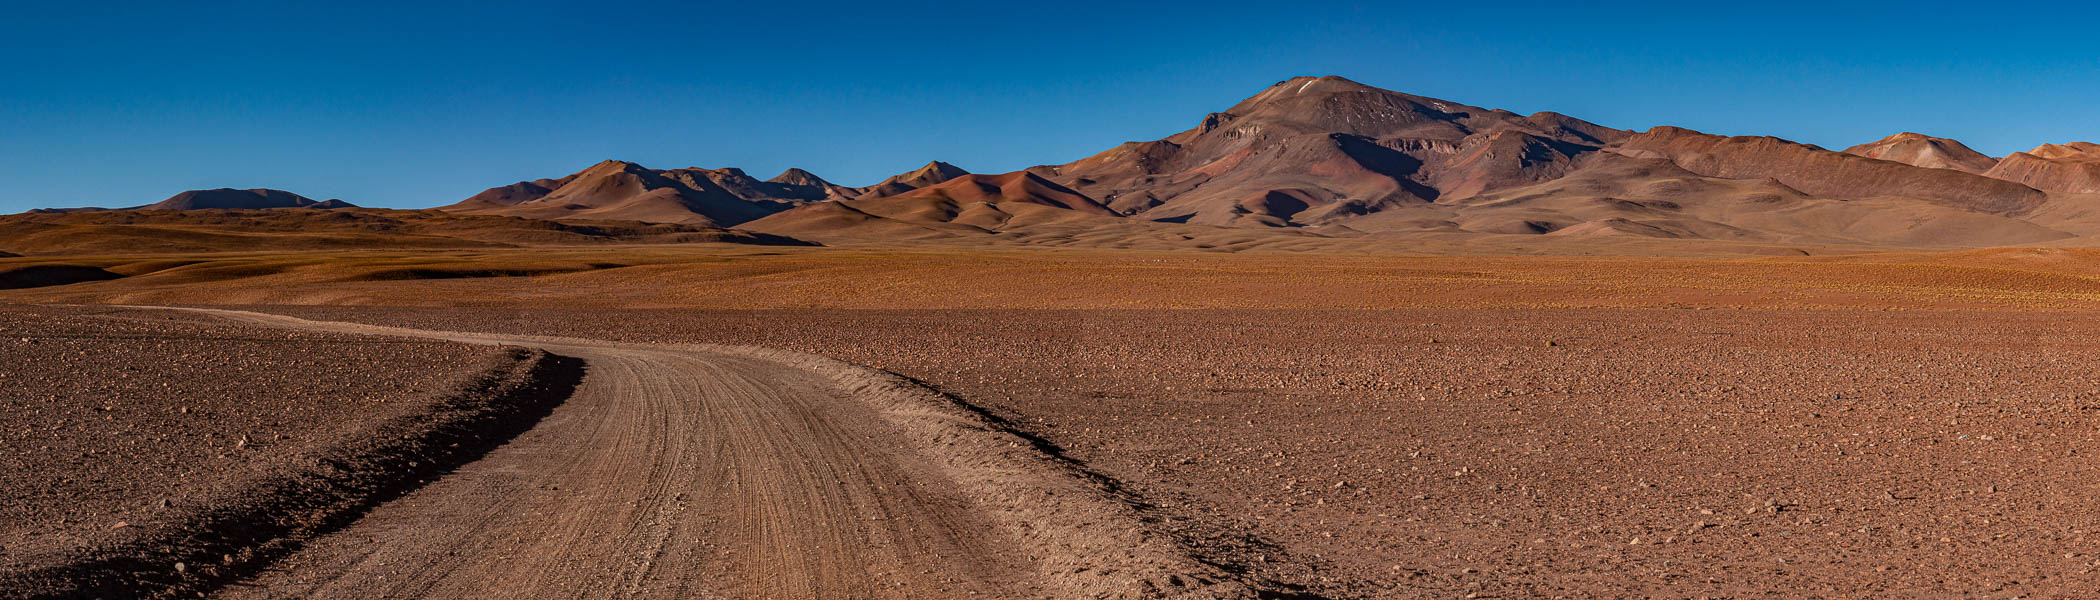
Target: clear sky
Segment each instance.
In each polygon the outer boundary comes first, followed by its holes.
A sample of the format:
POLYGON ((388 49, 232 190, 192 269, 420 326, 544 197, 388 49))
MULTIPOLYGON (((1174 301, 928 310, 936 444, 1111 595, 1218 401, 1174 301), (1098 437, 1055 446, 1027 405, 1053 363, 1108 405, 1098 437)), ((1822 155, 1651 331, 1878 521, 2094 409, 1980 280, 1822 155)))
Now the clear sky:
POLYGON ((1579 2, 1188 3, 1108 2, 835 3, 757 2, 635 4, 519 1, 495 3, 210 3, 10 3, 0 32, 0 213, 46 206, 145 204, 194 187, 270 187, 373 206, 418 207, 451 203, 491 186, 570 173, 609 157, 660 168, 738 166, 763 179, 797 165, 845 185, 863 185, 938 158, 981 173, 1070 161, 1128 140, 1161 138, 1293 74, 1337 74, 1389 89, 1523 112, 1553 110, 1622 129, 1671 124, 1722 134, 1767 134, 1839 149, 1906 129, 1958 139, 1995 156, 2053 141, 2100 140, 2100 10, 2063 4, 1763 2, 1741 7, 1624 3, 1598 9, 1579 2))

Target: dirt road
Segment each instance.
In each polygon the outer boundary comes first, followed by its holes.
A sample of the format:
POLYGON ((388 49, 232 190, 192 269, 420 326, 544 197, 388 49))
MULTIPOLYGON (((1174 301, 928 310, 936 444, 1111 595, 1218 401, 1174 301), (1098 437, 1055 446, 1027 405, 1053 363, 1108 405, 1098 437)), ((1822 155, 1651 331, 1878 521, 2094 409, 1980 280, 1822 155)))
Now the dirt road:
POLYGON ((938 394, 847 365, 799 355, 728 347, 643 345, 554 338, 453 333, 322 322, 235 311, 204 311, 221 317, 263 325, 537 347, 586 360, 589 371, 577 394, 534 429, 485 457, 311 544, 256 578, 221 591, 224 598, 518 597, 835 598, 1113 596, 1233 596, 1253 593, 1226 573, 1190 557, 1176 541, 1144 530, 1134 508, 1082 474, 963 409, 939 406, 938 394))

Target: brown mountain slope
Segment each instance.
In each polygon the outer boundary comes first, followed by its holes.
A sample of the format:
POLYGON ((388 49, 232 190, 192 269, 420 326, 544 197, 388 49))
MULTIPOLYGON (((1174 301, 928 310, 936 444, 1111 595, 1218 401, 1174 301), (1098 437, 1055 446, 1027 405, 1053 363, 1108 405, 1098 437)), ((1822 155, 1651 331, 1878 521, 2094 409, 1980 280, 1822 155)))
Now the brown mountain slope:
POLYGON ((942 183, 958 177, 969 175, 968 171, 942 161, 933 161, 917 169, 892 176, 877 184, 856 190, 855 196, 866 198, 875 198, 896 195, 942 183))
POLYGON ((2045 144, 2027 152, 2040 158, 2055 159, 2092 160, 2100 159, 2100 144, 2088 142, 2072 142, 2064 144, 2045 144))
POLYGON ((577 175, 573 174, 559 179, 542 179, 524 182, 488 189, 458 204, 459 205, 484 205, 509 206, 543 198, 554 190, 574 179, 577 175))
POLYGON ((1556 237, 1637 237, 1811 245, 1880 245, 1918 247, 1966 247, 2045 242, 2068 238, 2069 234, 2019 219, 1897 198, 1841 200, 1814 197, 1772 179, 1729 179, 1697 175, 1666 159, 1627 157, 1606 152, 1586 155, 1569 175, 1549 182, 1501 190, 1470 199, 1404 212, 1368 216, 1349 225, 1365 231, 1400 231, 1438 228, 1478 233, 1541 234, 1556 237))
POLYGON ((1488 134, 1469 137, 1456 154, 1449 158, 1431 177, 1431 184, 1441 192, 1439 197, 1468 198, 1493 190, 1525 185, 1559 178, 1573 168, 1576 157, 1590 151, 1592 147, 1512 130, 1501 130, 1488 134))
POLYGON ((1369 243, 1332 237, 1305 230, 1259 230, 1155 222, 1125 218, 1081 193, 1025 171, 996 175, 963 175, 938 184, 889 197, 867 198, 810 204, 741 225, 742 229, 831 244, 887 245, 902 243, 1029 245, 1093 248, 1229 250, 1284 250, 1368 247, 1369 243))
POLYGON ((1694 174, 1733 179, 1770 178, 1812 196, 1843 199, 1860 199, 1890 197, 1910 198, 1972 211, 2014 216, 2032 211, 2047 200, 2046 194, 2028 186, 1948 169, 1931 169, 1837 152, 1767 136, 1724 137, 1666 125, 1649 129, 1617 145, 1633 155, 1668 158, 1694 174))
POLYGON ((1081 214, 1113 218, 1117 214, 1084 195, 1025 171, 996 175, 963 175, 935 184, 888 197, 872 197, 809 205, 744 224, 743 229, 765 232, 822 232, 841 228, 876 226, 890 231, 919 230, 888 223, 873 225, 881 220, 896 221, 920 228, 951 229, 950 224, 983 231, 997 230, 1013 224, 1014 220, 1058 220, 1081 214))
POLYGON ((1011 202, 1024 202, 1101 215, 1115 216, 1113 211, 1080 193, 1025 171, 999 175, 962 175, 937 184, 889 197, 898 201, 934 200, 960 205, 973 204, 999 204, 1011 202))
POLYGON ((1875 142, 1855 146, 1846 149, 1844 153, 1929 168, 1952 169, 1974 174, 1982 174, 1996 164, 1997 160, 1974 150, 1955 140, 1928 136, 1916 133, 1905 132, 1896 134, 1875 142))
POLYGON ((1572 158, 1626 137, 1628 133, 1553 113, 1522 115, 1389 91, 1330 76, 1295 78, 1278 83, 1222 112, 1209 115, 1195 128, 1152 142, 1133 142, 1063 165, 1037 167, 1034 171, 1097 199, 1119 212, 1143 219, 1222 225, 1303 226, 1339 223, 1357 216, 1430 201, 1471 196, 1495 189, 1547 180, 1563 174, 1572 158))
POLYGON ((456 213, 516 216, 543 219, 595 219, 724 226, 738 224, 802 204, 827 199, 827 191, 820 186, 760 181, 736 169, 700 169, 652 170, 633 163, 607 160, 566 178, 521 183, 488 190, 465 201, 439 209, 456 213))
MULTIPOLYGON (((830 200, 845 199, 857 195, 857 190, 834 184, 808 171, 798 168, 791 168, 766 181, 769 183, 786 186, 790 189, 804 189, 820 191, 823 199, 830 200)), ((806 196, 808 192, 800 192, 806 196)))
POLYGON ((2089 194, 2100 193, 2100 145, 2082 142, 2067 144, 2046 144, 2028 152, 2020 152, 2009 155, 1984 174, 1991 177, 2019 183, 2047 191, 2077 194, 2089 194))

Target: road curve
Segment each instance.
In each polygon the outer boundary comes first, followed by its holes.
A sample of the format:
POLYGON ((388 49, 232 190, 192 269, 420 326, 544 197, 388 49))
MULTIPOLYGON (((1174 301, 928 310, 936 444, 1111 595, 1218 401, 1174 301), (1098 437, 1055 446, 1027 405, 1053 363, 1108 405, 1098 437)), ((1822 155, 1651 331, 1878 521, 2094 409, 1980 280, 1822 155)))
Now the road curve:
POLYGON ((307 545, 260 575, 217 591, 222 598, 776 598, 1247 597, 1257 590, 1192 555, 1177 539, 1147 530, 1135 508, 1081 472, 941 396, 899 377, 807 355, 751 348, 630 344, 575 339, 430 331, 314 321, 243 311, 187 309, 260 325, 534 347, 585 360, 589 372, 575 395, 531 430, 482 458, 307 545))

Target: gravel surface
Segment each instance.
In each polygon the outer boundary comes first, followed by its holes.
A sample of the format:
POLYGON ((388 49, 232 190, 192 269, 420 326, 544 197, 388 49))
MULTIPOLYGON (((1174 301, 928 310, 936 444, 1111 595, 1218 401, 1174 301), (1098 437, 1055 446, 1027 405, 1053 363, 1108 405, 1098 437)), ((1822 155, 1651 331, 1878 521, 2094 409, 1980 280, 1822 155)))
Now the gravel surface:
POLYGON ((491 347, 246 327, 163 311, 125 309, 0 306, 0 409, 7 431, 0 443, 0 511, 0 565, 23 567, 49 564, 60 556, 99 556, 107 548, 178 530, 201 514, 219 514, 244 485, 308 467, 292 460, 343 443, 342 435, 425 409, 438 392, 468 375, 514 359, 491 347))
POLYGON ((487 598, 494 589, 509 597, 734 598, 1255 598, 1288 591, 1205 563, 1126 496, 953 400, 892 374, 807 354, 747 347, 642 344, 389 328, 224 310, 223 318, 282 327, 513 345, 583 359, 591 372, 574 393, 532 430, 425 487, 371 511, 350 527, 312 542, 265 573, 215 594, 223 598, 487 598))
POLYGON ((2079 313, 1684 310, 1222 311, 559 311, 286 307, 283 314, 425 328, 582 336, 630 341, 756 344, 818 353, 911 376, 990 409, 1176 514, 1172 526, 1255 538, 1273 546, 1219 546, 1217 559, 1337 597, 1567 596, 2076 595, 2100 585, 2100 501, 2091 482, 2099 468, 2100 378, 2088 361, 2100 347, 2100 323, 2079 313))

